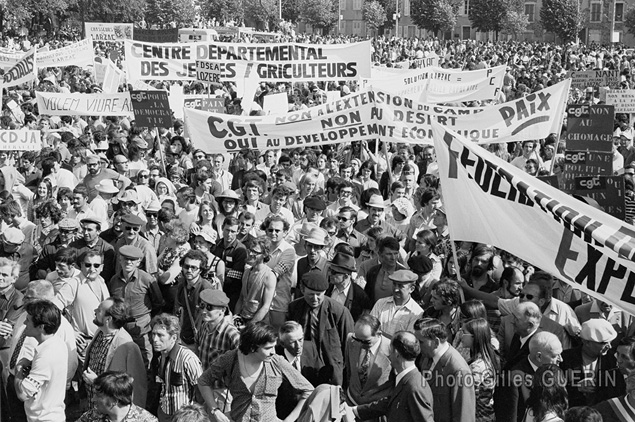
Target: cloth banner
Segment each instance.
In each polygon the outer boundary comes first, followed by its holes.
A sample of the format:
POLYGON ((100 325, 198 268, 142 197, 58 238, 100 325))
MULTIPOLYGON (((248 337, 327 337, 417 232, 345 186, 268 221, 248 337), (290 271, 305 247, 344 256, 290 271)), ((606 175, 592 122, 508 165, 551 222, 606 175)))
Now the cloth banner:
POLYGON ((109 94, 117 93, 120 85, 124 76, 124 72, 120 69, 110 60, 107 65, 102 86, 103 92, 109 94))
POLYGON ((370 77, 370 41, 347 44, 321 44, 317 45, 292 43, 262 44, 227 43, 149 43, 125 40, 125 50, 128 78, 143 80, 196 80, 196 60, 207 60, 223 62, 227 74, 226 79, 259 77, 261 81, 326 81, 353 80, 370 77), (241 62, 246 63, 242 66, 236 66, 241 62))
POLYGON ((25 83, 30 82, 36 79, 35 66, 35 48, 31 48, 22 58, 19 62, 5 72, 3 76, 3 87, 8 88, 24 84, 25 83))
POLYGON ((244 148, 252 148, 261 150, 338 143, 379 138, 395 142, 403 142, 415 144, 433 144, 432 122, 438 122, 481 144, 540 139, 559 132, 565 111, 569 80, 558 84, 511 102, 480 108, 446 107, 420 103, 380 91, 368 90, 357 92, 329 103, 307 109, 276 116, 240 116, 212 113, 188 109, 184 110, 186 127, 195 147, 210 153, 221 153, 234 152, 244 148))
POLYGON ((23 58, 25 53, 21 51, 17 52, 0 49, 0 68, 4 69, 4 70, 8 69, 12 67, 16 64, 23 58))
POLYGON ((70 66, 72 65, 84 68, 93 64, 94 56, 92 40, 89 38, 59 49, 51 50, 38 54, 36 64, 38 68, 55 67, 70 66))
POLYGON ((605 92, 606 97, 605 100, 606 104, 615 106, 615 113, 635 113, 635 89, 630 89, 628 90, 609 90, 605 92))
POLYGON ((39 111, 41 115, 74 115, 97 116, 120 116, 133 117, 133 113, 130 96, 129 92, 110 94, 85 94, 75 93, 71 94, 61 93, 35 92, 39 111))
POLYGON ((41 149, 42 145, 40 138, 40 132, 37 130, 0 130, 0 150, 7 151, 37 151, 41 149))
POLYGON ((613 304, 630 313, 635 315, 635 230, 632 226, 588 205, 533 177, 438 124, 433 124, 434 140, 450 233, 453 239, 489 244, 507 251, 555 276, 573 286, 599 299, 613 304))
POLYGON ((590 87, 608 87, 616 89, 620 87, 620 70, 589 70, 587 71, 567 71, 567 78, 571 78, 572 88, 584 89, 590 87))
POLYGON ((85 22, 85 28, 86 38, 92 38, 93 41, 119 41, 125 39, 133 39, 133 23, 117 23, 85 22))
POLYGON ((414 99, 421 102, 436 103, 459 102, 477 100, 489 100, 497 98, 501 91, 506 70, 506 65, 492 68, 469 71, 431 67, 398 72, 390 71, 386 72, 383 68, 372 67, 372 78, 362 81, 362 87, 371 85, 376 89, 382 90, 414 99))

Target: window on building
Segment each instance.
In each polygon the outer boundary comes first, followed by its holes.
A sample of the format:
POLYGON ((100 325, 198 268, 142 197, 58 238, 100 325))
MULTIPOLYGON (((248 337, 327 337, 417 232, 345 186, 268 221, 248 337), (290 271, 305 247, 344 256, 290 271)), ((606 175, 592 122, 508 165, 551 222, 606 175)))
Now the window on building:
POLYGON ((410 16, 410 0, 403 0, 403 16, 410 16))
POLYGON ((353 0, 353 10, 361 10, 362 8, 362 0, 353 0))
POLYGON ((622 22, 624 18, 624 3, 616 3, 615 6, 615 22, 622 22))
POLYGON ((469 0, 464 0, 463 5, 463 12, 462 14, 466 16, 469 15, 469 0))
POLYGON ((526 3, 525 6, 525 13, 527 16, 530 23, 535 21, 535 3, 526 3))
POLYGON ((590 20, 592 22, 600 22, 601 20, 601 7, 602 7, 601 3, 591 3, 591 7, 590 20))

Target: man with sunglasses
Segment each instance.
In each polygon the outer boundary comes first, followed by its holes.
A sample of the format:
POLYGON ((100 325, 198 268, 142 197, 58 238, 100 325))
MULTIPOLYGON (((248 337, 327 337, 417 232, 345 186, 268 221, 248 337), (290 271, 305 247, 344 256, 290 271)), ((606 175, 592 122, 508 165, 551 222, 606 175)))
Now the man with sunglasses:
POLYGON ((77 257, 89 251, 97 254, 102 257, 102 264, 99 275, 105 280, 109 281, 115 273, 115 250, 113 246, 99 237, 102 221, 97 218, 85 218, 80 221, 80 230, 81 236, 69 244, 70 247, 76 250, 77 257))
POLYGON ((118 271, 108 284, 109 291, 113 297, 119 297, 125 299, 128 304, 132 321, 126 323, 125 328, 139 347, 144 358, 144 363, 148 364, 152 358, 152 348, 149 340, 151 315, 159 312, 164 307, 164 300, 155 277, 139 268, 145 255, 142 250, 132 245, 122 245, 118 251, 118 271))
POLYGON ((222 290, 212 289, 204 289, 198 294, 199 299, 197 305, 200 315, 200 326, 195 339, 204 372, 217 357, 226 352, 237 348, 240 340, 240 333, 233 323, 231 317, 227 311, 229 300, 227 296, 222 290))
POLYGON ((92 154, 87 157, 87 169, 88 171, 82 182, 86 187, 88 191, 88 202, 92 201, 99 193, 96 187, 102 180, 111 179, 122 183, 124 188, 130 185, 131 181, 128 177, 121 175, 112 169, 104 168, 100 165, 100 158, 96 155, 92 154))
POLYGON ((198 306, 199 302, 199 295, 203 290, 215 287, 210 281, 201 277, 203 269, 207 268, 207 257, 202 251, 194 250, 189 250, 181 260, 180 264, 181 272, 176 278, 177 290, 175 300, 175 314, 181 317, 181 328, 180 339, 183 344, 193 349, 197 329, 196 322, 199 321, 200 314, 198 306))
POLYGON ((361 251, 361 247, 366 244, 367 239, 366 236, 354 228, 357 221, 358 214, 356 210, 348 205, 339 209, 339 213, 337 216, 339 228, 336 236, 340 240, 350 245, 355 252, 355 257, 358 257, 361 251))
MULTIPOLYGON (((140 263, 140 268, 146 272, 154 276, 158 271, 158 261, 156 251, 147 239, 143 238, 139 233, 144 222, 141 218, 133 214, 128 214, 123 216, 121 220, 123 228, 123 236, 117 240, 114 246, 117 252, 125 245, 133 246, 142 251, 142 259, 140 263)), ((121 262, 117 260, 115 271, 118 274, 121 270, 121 262)))

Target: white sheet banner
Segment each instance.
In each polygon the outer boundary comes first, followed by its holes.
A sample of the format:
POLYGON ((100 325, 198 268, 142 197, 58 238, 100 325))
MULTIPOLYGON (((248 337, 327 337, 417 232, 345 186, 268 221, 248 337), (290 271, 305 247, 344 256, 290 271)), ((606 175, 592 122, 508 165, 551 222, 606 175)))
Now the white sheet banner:
POLYGON ((45 52, 38 54, 37 60, 36 64, 38 68, 55 67, 68 66, 72 65, 82 67, 86 67, 93 64, 94 55, 92 41, 92 40, 88 38, 65 47, 45 52))
POLYGON ((133 39, 133 23, 108 23, 98 22, 94 23, 86 22, 85 25, 86 38, 92 38, 93 41, 120 41, 126 39, 133 39))
POLYGON ((330 103, 308 109, 276 116, 236 116, 184 109, 186 127, 195 147, 210 153, 234 152, 243 148, 253 148, 261 150, 338 143, 379 138, 396 142, 404 142, 416 144, 433 144, 432 122, 437 122, 465 135, 471 141, 483 144, 545 138, 551 133, 558 133, 562 124, 570 81, 565 81, 520 99, 508 103, 480 108, 446 107, 420 103, 381 91, 366 90, 354 93, 330 103))
POLYGON ((607 105, 615 105, 615 113, 635 113, 635 89, 628 90, 608 90, 604 92, 606 96, 605 101, 607 105))
POLYGON ((432 67, 397 72, 393 71, 387 71, 382 68, 372 67, 372 78, 362 81, 362 87, 372 85, 374 89, 378 89, 414 99, 421 102, 434 103, 459 102, 477 100, 488 100, 497 98, 501 90, 506 69, 506 65, 492 68, 470 71, 432 67))
POLYGON ((632 226, 586 204, 543 182, 435 123, 435 146, 449 227, 453 239, 490 244, 507 251, 593 296, 635 314, 635 232, 632 226))
POLYGON ((19 62, 25 53, 23 52, 15 52, 3 50, 0 50, 0 68, 4 69, 8 69, 12 67, 19 62))
POLYGON ((36 79, 35 66, 35 48, 33 48, 23 55, 21 60, 12 67, 6 70, 3 76, 3 87, 6 88, 17 86, 32 81, 36 79))
POLYGON ((370 41, 346 44, 300 44, 296 43, 258 44, 230 43, 149 43, 125 40, 125 47, 128 79, 145 80, 196 80, 196 60, 207 60, 223 62, 228 72, 235 72, 237 78, 249 78, 257 75, 263 81, 316 81, 353 80, 370 77, 370 41), (251 63, 237 69, 237 62, 251 63))
POLYGON ((40 138, 40 132, 37 130, 0 130, 0 150, 7 151, 36 151, 42 149, 42 144, 40 138))
POLYGON ((103 92, 109 94, 113 94, 118 92, 118 88, 121 83, 124 76, 124 72, 117 67, 111 60, 107 65, 102 86, 103 92))
POLYGON ((129 92, 110 94, 83 94, 75 93, 71 94, 59 93, 36 92, 38 108, 41 115, 76 115, 99 116, 122 116, 133 117, 131 101, 129 92))

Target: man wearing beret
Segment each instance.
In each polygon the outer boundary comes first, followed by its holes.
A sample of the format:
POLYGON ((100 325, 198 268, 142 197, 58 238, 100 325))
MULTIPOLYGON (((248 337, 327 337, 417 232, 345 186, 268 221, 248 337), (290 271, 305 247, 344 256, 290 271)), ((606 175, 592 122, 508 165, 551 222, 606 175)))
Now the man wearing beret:
MULTIPOLYGON (((158 271, 157 254, 153 247, 149 241, 140 236, 140 231, 144 221, 139 217, 133 214, 127 214, 122 217, 123 236, 117 240, 114 246, 117 252, 125 245, 133 246, 141 250, 143 255, 140 268, 146 272, 154 276, 158 271)), ((118 261, 115 270, 117 274, 121 271, 120 261, 118 261)))
POLYGON ((303 275, 302 279, 303 289, 303 297, 294 301, 289 304, 288 319, 298 322, 304 327, 305 337, 304 347, 302 355, 302 374, 315 386, 322 384, 342 385, 343 379, 345 349, 347 335, 354 330, 353 318, 348 310, 338 302, 326 296, 326 291, 329 287, 324 273, 312 271, 303 275))
POLYGON ((423 310, 411 296, 418 278, 416 274, 409 270, 398 270, 388 276, 392 283, 392 296, 380 299, 376 302, 371 311, 371 315, 377 317, 381 323, 383 334, 390 338, 398 331, 413 331, 415 321, 423 314, 423 310))
POLYGON ((619 372, 615 356, 611 349, 611 342, 616 338, 617 334, 610 322, 603 319, 592 319, 583 323, 580 335, 582 342, 582 346, 567 350, 562 353, 562 360, 561 368, 565 371, 567 378, 567 389, 570 406, 591 406, 608 399, 624 395, 626 391, 625 387, 624 378, 619 372))
POLYGON ((108 285, 111 296, 125 299, 129 307, 130 317, 134 320, 125 324, 125 328, 139 347, 142 353, 146 366, 152 358, 152 349, 149 337, 151 316, 159 312, 164 307, 164 300, 155 278, 146 272, 139 268, 144 257, 142 250, 132 245, 123 245, 118 252, 118 263, 119 269, 108 285))
POLYGON ((357 321, 361 314, 372 309, 372 303, 362 288, 358 285, 352 282, 352 273, 356 271, 355 262, 354 257, 345 253, 337 252, 330 264, 328 271, 329 287, 325 295, 338 302, 348 309, 354 321, 357 321))
POLYGON ((113 246, 99 237, 101 230, 101 220, 95 217, 84 218, 80 221, 81 233, 82 236, 70 243, 69 247, 74 248, 78 257, 88 251, 94 252, 102 256, 103 260, 103 265, 100 275, 105 281, 109 281, 115 274, 115 251, 113 246))

